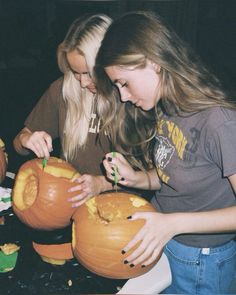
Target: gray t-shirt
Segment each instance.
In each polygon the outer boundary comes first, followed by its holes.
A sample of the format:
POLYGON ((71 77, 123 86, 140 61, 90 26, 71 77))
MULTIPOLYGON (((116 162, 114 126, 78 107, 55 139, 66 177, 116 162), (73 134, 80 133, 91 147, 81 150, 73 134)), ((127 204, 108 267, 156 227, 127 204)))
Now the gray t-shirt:
MULTIPOLYGON (((162 212, 196 212, 205 211, 232 206, 236 205, 235 194, 227 177, 236 173, 236 111, 229 110, 221 107, 211 107, 206 110, 184 117, 163 115, 157 126, 157 130, 156 143, 154 151, 154 158, 159 175, 163 183, 160 191, 158 191, 152 201, 155 206, 162 212)), ((235 237, 235 234, 188 234, 176 236, 175 239, 180 242, 187 245, 197 247, 212 247, 223 244, 235 237)))

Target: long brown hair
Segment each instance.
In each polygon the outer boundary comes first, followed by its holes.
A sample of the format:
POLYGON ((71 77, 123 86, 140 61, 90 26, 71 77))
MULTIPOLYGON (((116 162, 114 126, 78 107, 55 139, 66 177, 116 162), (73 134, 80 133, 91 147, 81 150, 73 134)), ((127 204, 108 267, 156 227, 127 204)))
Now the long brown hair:
MULTIPOLYGON (((222 88, 221 83, 214 74, 212 74, 202 62, 196 53, 164 22, 162 18, 150 12, 139 11, 127 13, 113 22, 105 35, 96 59, 96 70, 97 84, 103 94, 108 98, 112 88, 111 82, 106 74, 104 69, 109 66, 131 67, 130 66, 141 68, 146 66, 147 59, 159 65, 161 69, 159 76, 160 78, 159 91, 162 109, 168 114, 177 113, 183 115, 187 113, 197 112, 213 106, 221 106, 235 109, 234 103, 230 102, 222 88)), ((151 140, 155 132, 155 127, 150 119, 152 117, 158 120, 158 112, 144 112, 139 109, 133 110, 135 106, 121 108, 116 121, 120 124, 118 128, 112 124, 112 128, 115 128, 114 135, 116 141, 121 142, 123 146, 130 147, 133 139, 127 136, 124 126, 133 126, 133 132, 130 127, 130 133, 139 131, 139 142, 132 142, 142 147, 143 143, 151 140), (135 117, 139 127, 143 125, 148 126, 140 129, 135 122, 131 123, 135 117), (127 116, 127 108, 129 114, 133 113, 133 116, 127 116), (128 122, 119 123, 122 119, 128 122), (149 132, 145 132, 147 128, 149 128, 149 132)), ((110 124, 114 118, 111 113, 106 118, 105 123, 110 124)), ((143 153, 147 153, 147 145, 144 144, 146 150, 142 149, 143 153)), ((114 107, 116 100, 110 103, 114 107)), ((161 105, 159 104, 156 109, 161 105)))

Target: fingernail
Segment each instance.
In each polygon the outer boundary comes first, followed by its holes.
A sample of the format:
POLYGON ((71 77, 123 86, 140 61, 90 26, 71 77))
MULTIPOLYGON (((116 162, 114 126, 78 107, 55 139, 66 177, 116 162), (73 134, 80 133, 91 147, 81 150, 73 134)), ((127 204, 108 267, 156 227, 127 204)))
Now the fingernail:
POLYGON ((122 250, 121 253, 123 255, 127 252, 124 250, 122 250))
POLYGON ((141 265, 142 268, 145 268, 147 266, 145 265, 141 265))
POLYGON ((115 173, 111 173, 112 176, 115 176, 115 173))
POLYGON ((124 260, 124 264, 128 264, 128 261, 126 260, 124 260))
POLYGON ((110 162, 112 162, 112 158, 110 157, 109 157, 106 159, 110 162))
POLYGON ((132 216, 128 216, 127 219, 132 219, 132 216))
POLYGON ((135 265, 134 264, 130 264, 130 266, 132 269, 135 265))
POLYGON ((126 179, 123 177, 122 176, 121 181, 124 181, 126 179))

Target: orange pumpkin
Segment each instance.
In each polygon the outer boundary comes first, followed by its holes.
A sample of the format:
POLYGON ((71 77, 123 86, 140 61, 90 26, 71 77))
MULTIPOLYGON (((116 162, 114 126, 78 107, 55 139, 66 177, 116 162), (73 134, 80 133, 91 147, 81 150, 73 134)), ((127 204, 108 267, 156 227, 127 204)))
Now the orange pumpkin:
POLYGON ((3 149, 0 146, 0 183, 2 183, 6 175, 7 165, 7 161, 6 156, 3 149))
POLYGON ((61 265, 65 264, 66 261, 71 259, 75 256, 73 256, 72 247, 71 243, 55 244, 48 245, 46 244, 39 244, 35 242, 31 242, 34 249, 41 257, 43 261, 49 263, 57 265, 61 265))
POLYGON ((79 174, 70 164, 63 160, 53 157, 48 160, 46 167, 43 170, 42 159, 35 159, 27 161, 22 165, 17 173, 12 193, 13 207, 14 212, 23 223, 33 228, 43 230, 51 230, 65 227, 71 223, 71 217, 75 210, 68 201, 68 198, 76 195, 80 192, 68 192, 68 189, 75 185, 71 180, 74 176, 79 174))
POLYGON ((136 195, 123 192, 107 193, 94 197, 78 208, 72 217, 73 221, 72 227, 72 247, 74 254, 78 261, 91 271, 101 276, 116 279, 126 279, 136 277, 150 270, 160 257, 153 263, 149 266, 142 268, 140 264, 132 268, 128 264, 124 264, 125 259, 138 245, 133 248, 124 255, 121 254, 122 249, 131 240, 144 224, 145 220, 141 219, 132 221, 126 218, 138 211, 156 212, 156 210, 151 204, 144 199, 136 195))

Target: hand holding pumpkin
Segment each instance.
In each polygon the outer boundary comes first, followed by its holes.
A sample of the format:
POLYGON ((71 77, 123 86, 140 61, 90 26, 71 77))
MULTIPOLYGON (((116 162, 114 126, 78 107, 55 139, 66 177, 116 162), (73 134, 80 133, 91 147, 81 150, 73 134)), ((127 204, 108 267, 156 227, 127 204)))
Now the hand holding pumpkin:
POLYGON ((71 192, 75 192, 79 193, 77 195, 73 197, 68 199, 69 202, 72 202, 72 207, 77 207, 81 205, 87 201, 92 197, 98 195, 102 192, 108 189, 112 189, 112 185, 110 183, 110 187, 108 187, 109 184, 103 180, 105 178, 102 176, 97 176, 85 174, 83 175, 78 177, 76 176, 71 180, 78 185, 72 187, 67 191, 71 192))
POLYGON ((134 250, 132 254, 126 257, 127 263, 135 265, 140 264, 146 266, 152 263, 160 254, 163 248, 171 238, 177 234, 175 231, 175 225, 176 223, 173 214, 166 214, 155 212, 138 212, 129 217, 130 222, 134 222, 135 220, 142 219, 146 221, 144 225, 140 230, 134 237, 123 249, 125 253, 129 251, 138 243, 140 243, 139 247, 134 250))

